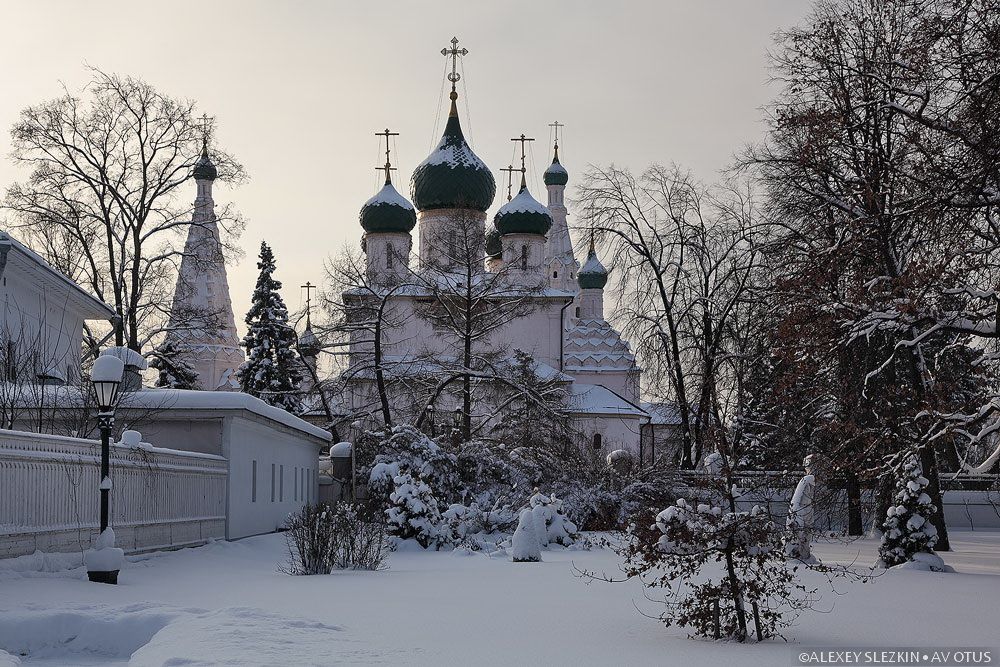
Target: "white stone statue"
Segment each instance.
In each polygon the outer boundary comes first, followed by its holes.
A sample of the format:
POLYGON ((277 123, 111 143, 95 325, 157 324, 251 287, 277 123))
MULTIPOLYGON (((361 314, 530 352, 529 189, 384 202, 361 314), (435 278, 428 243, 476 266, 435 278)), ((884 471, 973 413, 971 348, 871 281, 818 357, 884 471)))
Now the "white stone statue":
POLYGON ((790 502, 786 522, 787 535, 785 539, 785 553, 788 558, 800 560, 807 563, 814 563, 818 562, 811 552, 809 536, 813 526, 814 511, 813 505, 815 486, 815 477, 813 473, 813 458, 810 454, 804 459, 803 464, 807 474, 800 480, 794 492, 790 502))

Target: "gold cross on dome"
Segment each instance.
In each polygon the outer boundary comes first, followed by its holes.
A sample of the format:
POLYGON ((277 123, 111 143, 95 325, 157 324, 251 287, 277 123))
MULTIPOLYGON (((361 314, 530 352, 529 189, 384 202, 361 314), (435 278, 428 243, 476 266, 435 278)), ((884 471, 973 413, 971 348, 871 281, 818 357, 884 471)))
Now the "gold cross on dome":
POLYGON ((214 126, 215 118, 214 116, 208 116, 207 114, 203 114, 200 120, 201 129, 203 142, 203 146, 207 146, 214 126))
POLYGON ((512 197, 511 193, 513 177, 513 174, 522 171, 515 168, 509 164, 507 168, 503 168, 500 170, 507 173, 508 182, 507 187, 508 191, 507 196, 507 201, 511 201, 512 197))
POLYGON ((307 328, 311 326, 310 318, 311 310, 311 291, 319 288, 308 280, 307 283, 301 286, 301 288, 306 290, 306 310, 307 328))
POLYGON ((387 127, 384 131, 375 133, 376 136, 384 136, 386 141, 386 161, 384 167, 377 167, 375 171, 380 171, 384 170, 386 179, 385 181, 386 185, 391 183, 391 171, 396 169, 391 166, 390 155, 390 137, 399 136, 399 132, 391 132, 387 127))
POLYGON ((452 84, 452 91, 455 91, 455 84, 461 79, 461 75, 457 71, 457 64, 459 56, 464 56, 468 54, 468 50, 464 48, 460 49, 458 47, 459 41, 457 37, 453 37, 451 41, 451 49, 445 48, 441 50, 441 54, 447 57, 451 57, 452 61, 451 71, 447 77, 452 84))
POLYGON ((558 148, 559 132, 559 128, 565 125, 556 121, 552 122, 548 126, 554 128, 554 144, 556 148, 558 148))
POLYGON ((521 171, 522 175, 521 186, 522 188, 526 187, 526 142, 530 142, 536 140, 533 138, 528 138, 522 133, 519 137, 510 139, 513 142, 520 142, 521 146, 521 171))

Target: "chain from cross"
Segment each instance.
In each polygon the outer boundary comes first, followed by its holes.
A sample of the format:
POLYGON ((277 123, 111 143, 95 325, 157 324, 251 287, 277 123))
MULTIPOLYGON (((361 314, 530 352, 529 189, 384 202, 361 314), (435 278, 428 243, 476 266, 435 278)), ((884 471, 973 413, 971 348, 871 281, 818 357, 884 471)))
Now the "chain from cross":
POLYGON ((556 121, 552 122, 548 126, 554 128, 554 144, 556 148, 558 148, 559 132, 559 128, 565 125, 556 121))
POLYGON ((459 56, 466 56, 469 52, 466 48, 459 49, 458 46, 459 41, 457 37, 453 37, 451 41, 451 49, 445 48, 441 50, 441 54, 452 59, 452 64, 451 71, 447 77, 452 84, 452 91, 456 91, 456 83, 461 79, 461 75, 457 71, 457 64, 459 56))
POLYGON ((390 137, 399 136, 399 132, 391 132, 387 127, 384 131, 375 133, 376 136, 385 137, 386 145, 386 164, 382 167, 376 167, 376 171, 384 171, 386 180, 385 181, 386 185, 391 183, 391 171, 396 170, 397 169, 391 166, 390 155, 390 137))
POLYGON ((508 191, 507 196, 507 201, 510 201, 512 199, 511 190, 512 192, 513 173, 518 173, 522 170, 512 167, 514 166, 510 165, 509 164, 507 168, 502 168, 501 171, 506 172, 508 180, 507 187, 508 191))
POLYGON ((319 288, 308 280, 307 283, 299 287, 305 289, 307 294, 306 299, 306 312, 307 328, 311 326, 310 316, 311 314, 311 291, 319 288))
POLYGON ((200 120, 201 126, 203 145, 207 146, 211 135, 215 120, 214 116, 208 116, 207 114, 203 114, 200 120))

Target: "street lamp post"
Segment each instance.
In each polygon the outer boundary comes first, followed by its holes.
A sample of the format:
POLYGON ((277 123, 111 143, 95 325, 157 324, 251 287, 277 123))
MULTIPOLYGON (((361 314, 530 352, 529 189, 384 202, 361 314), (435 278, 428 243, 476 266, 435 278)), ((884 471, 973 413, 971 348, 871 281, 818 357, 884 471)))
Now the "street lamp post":
MULTIPOLYGON (((114 409, 122 380, 124 365, 119 358, 111 356, 101 356, 95 361, 91 374, 91 379, 99 409, 98 416, 98 425, 101 433, 100 494, 100 534, 95 544, 97 551, 121 551, 114 548, 113 532, 108 531, 110 493, 112 486, 110 476, 110 439, 114 421, 114 409)), ((97 557, 92 564, 88 564, 88 575, 91 581, 103 583, 117 583, 118 569, 103 563, 113 563, 116 559, 97 557)))

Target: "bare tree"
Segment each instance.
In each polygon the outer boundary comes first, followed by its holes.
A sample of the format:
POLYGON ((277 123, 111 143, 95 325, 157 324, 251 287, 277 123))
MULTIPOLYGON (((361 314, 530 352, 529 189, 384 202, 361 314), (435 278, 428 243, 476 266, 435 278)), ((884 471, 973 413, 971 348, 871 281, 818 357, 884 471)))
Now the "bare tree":
MULTIPOLYGON (((32 169, 29 180, 9 188, 4 205, 23 237, 60 271, 88 288, 96 297, 112 305, 120 318, 114 333, 116 344, 139 350, 162 331, 187 228, 191 223, 192 206, 183 202, 193 166, 199 157, 204 130, 195 118, 195 102, 170 97, 138 78, 109 74, 93 68, 91 80, 78 97, 68 91, 60 97, 23 110, 12 131, 12 156, 15 163, 32 169)), ((213 147, 213 160, 223 181, 238 182, 246 176, 240 163, 217 147, 213 147)), ((216 215, 230 234, 238 233, 242 224, 238 215, 227 208, 216 215)), ((97 335, 91 332, 89 343, 94 347, 97 335)))
MULTIPOLYGON (((821 1, 802 27, 780 34, 773 64, 784 91, 770 113, 768 142, 749 151, 743 164, 758 168, 770 195, 772 219, 782 243, 783 299, 808 308, 801 314, 826 323, 825 342, 813 348, 820 355, 824 346, 829 358, 819 366, 830 371, 838 405, 827 412, 860 436, 854 459, 891 457, 879 466, 885 491, 890 491, 886 473, 902 457, 917 449, 932 501, 939 509, 933 520, 947 550, 947 534, 941 509, 938 455, 943 452, 942 423, 957 405, 937 379, 955 371, 960 355, 938 364, 944 351, 967 346, 979 326, 961 314, 976 310, 995 321, 997 168, 998 97, 997 2, 989 0, 956 3, 933 0, 906 0, 890 3, 873 0, 821 1)), ((994 337, 987 325, 981 332, 994 337)))
MULTIPOLYGON (((385 351, 392 331, 401 331, 412 315, 399 306, 399 297, 413 286, 410 282, 385 276, 377 280, 368 269, 365 258, 360 254, 345 249, 333 260, 328 260, 325 267, 326 285, 321 295, 321 306, 327 320, 320 327, 325 342, 323 350, 335 360, 335 371, 339 371, 338 386, 344 388, 351 383, 360 383, 370 377, 374 382, 378 404, 377 411, 385 427, 392 427, 396 421, 393 414, 391 399, 392 388, 398 383, 394 371, 396 362, 386 359, 385 351)), ((358 417, 371 416, 371 409, 363 408, 358 417)), ((403 263, 409 258, 398 258, 403 263)))
MULTIPOLYGON (((458 213, 438 236, 431 240, 438 250, 413 271, 410 279, 419 294, 418 316, 430 323, 436 335, 435 348, 427 350, 423 356, 426 363, 435 366, 434 371, 423 375, 431 382, 429 406, 456 382, 460 383, 460 433, 465 442, 472 437, 477 388, 490 391, 503 378, 509 365, 511 350, 501 336, 507 327, 537 309, 544 285, 542 272, 536 277, 519 274, 517 267, 506 264, 496 272, 487 272, 484 267, 485 241, 482 223, 475 216, 458 213)), ((425 418, 425 412, 418 417, 418 427, 425 418)))
POLYGON ((723 435, 723 428, 739 410, 739 377, 747 370, 743 358, 752 349, 747 343, 760 300, 753 290, 761 262, 755 232, 754 202, 749 189, 733 186, 706 188, 677 166, 667 168, 656 165, 637 178, 629 170, 613 167, 590 169, 579 189, 579 200, 586 213, 583 221, 603 247, 611 249, 611 271, 617 274, 618 305, 615 316, 637 347, 650 393, 676 402, 681 421, 682 467, 691 468, 697 463, 710 437, 723 435))

